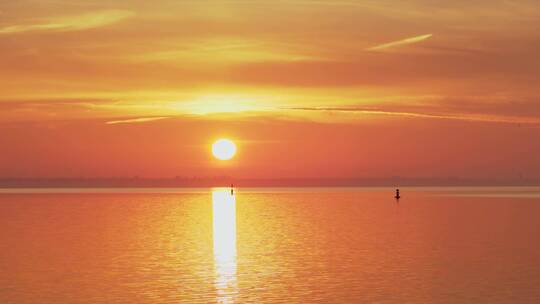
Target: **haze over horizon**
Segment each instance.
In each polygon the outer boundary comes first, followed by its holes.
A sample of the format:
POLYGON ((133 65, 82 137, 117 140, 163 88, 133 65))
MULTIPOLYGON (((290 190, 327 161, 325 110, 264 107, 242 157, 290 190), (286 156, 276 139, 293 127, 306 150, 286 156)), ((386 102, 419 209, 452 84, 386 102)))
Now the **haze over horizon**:
POLYGON ((540 7, 537 1, 457 1, 438 3, 423 0, 405 1, 224 1, 210 0, 188 1, 47 1, 25 0, 0 3, 0 167, 0 178, 100 177, 131 176, 159 177, 176 176, 233 176, 239 178, 349 178, 387 176, 414 176, 510 179, 521 178, 540 179, 540 87, 539 35, 540 7), (210 146, 217 138, 230 138, 239 146, 234 159, 224 162, 212 158, 210 146))

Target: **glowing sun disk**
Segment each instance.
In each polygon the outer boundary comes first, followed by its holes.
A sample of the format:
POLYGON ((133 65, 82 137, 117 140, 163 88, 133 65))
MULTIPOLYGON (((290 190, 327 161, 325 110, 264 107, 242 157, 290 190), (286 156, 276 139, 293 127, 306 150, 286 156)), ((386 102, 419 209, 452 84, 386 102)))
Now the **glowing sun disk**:
POLYGON ((236 153, 236 146, 233 141, 232 141, 228 139, 220 139, 213 143, 212 148, 212 152, 214 156, 215 157, 220 160, 228 160, 232 158, 233 158, 236 153))

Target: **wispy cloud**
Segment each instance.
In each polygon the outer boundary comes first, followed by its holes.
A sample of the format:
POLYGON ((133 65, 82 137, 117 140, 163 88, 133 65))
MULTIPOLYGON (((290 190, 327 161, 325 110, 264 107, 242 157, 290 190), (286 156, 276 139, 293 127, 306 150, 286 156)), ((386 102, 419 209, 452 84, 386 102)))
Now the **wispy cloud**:
POLYGON ((408 38, 396 41, 386 43, 372 47, 371 47, 365 50, 372 51, 379 51, 391 48, 407 45, 417 43, 428 39, 432 37, 434 35, 430 34, 425 34, 427 35, 422 35, 408 38))
POLYGON ((470 114, 456 114, 450 113, 446 114, 414 112, 410 111, 395 111, 373 108, 347 107, 297 107, 295 108, 287 108, 290 110, 313 111, 340 112, 349 112, 363 114, 395 116, 419 118, 444 119, 483 122, 520 124, 531 125, 536 125, 540 124, 540 118, 532 117, 522 117, 510 116, 492 115, 470 114))
POLYGON ((139 62, 164 62, 185 64, 186 62, 197 63, 201 62, 206 63, 210 62, 215 63, 241 63, 279 61, 280 62, 292 62, 322 60, 318 57, 308 53, 301 44, 280 43, 270 40, 261 40, 225 37, 227 38, 219 38, 199 39, 192 41, 187 40, 162 50, 153 51, 146 53, 138 54, 131 56, 130 61, 139 62))
POLYGON ((149 122, 166 119, 171 117, 165 116, 161 117, 144 117, 131 119, 119 120, 109 121, 105 123, 107 124, 125 124, 140 123, 149 122))
POLYGON ((105 11, 100 11, 83 14, 72 16, 67 16, 44 19, 40 21, 32 23, 11 25, 0 28, 0 34, 13 34, 38 31, 77 31, 100 27, 118 22, 134 15, 133 12, 125 10, 103 10, 105 11))

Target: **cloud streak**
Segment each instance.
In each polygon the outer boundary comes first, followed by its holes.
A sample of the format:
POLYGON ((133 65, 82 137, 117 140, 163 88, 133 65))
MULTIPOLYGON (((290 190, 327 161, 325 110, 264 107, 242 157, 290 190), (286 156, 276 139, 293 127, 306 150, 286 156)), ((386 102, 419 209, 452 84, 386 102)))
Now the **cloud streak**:
POLYGON ((289 110, 310 111, 337 112, 349 112, 361 114, 396 116, 416 118, 441 119, 457 120, 477 122, 504 123, 532 125, 540 125, 540 118, 530 117, 521 117, 509 116, 491 115, 469 114, 447 114, 427 113, 404 111, 390 111, 381 109, 352 107, 297 107, 295 108, 288 108, 289 110))
POLYGON ((366 49, 368 51, 380 51, 396 47, 417 43, 428 39, 432 37, 434 35, 430 34, 425 34, 427 35, 422 35, 408 38, 396 41, 386 43, 382 44, 366 49))
POLYGON ((130 119, 123 120, 119 120, 109 121, 105 123, 111 125, 118 124, 125 124, 142 123, 156 121, 171 118, 167 116, 162 116, 164 117, 145 117, 130 119))
POLYGON ((100 11, 77 15, 75 16, 65 16, 46 19, 36 23, 18 24, 7 26, 0 28, 0 33, 5 35, 31 32, 54 31, 77 31, 101 27, 115 23, 135 15, 133 12, 125 10, 103 10, 105 11, 100 11))

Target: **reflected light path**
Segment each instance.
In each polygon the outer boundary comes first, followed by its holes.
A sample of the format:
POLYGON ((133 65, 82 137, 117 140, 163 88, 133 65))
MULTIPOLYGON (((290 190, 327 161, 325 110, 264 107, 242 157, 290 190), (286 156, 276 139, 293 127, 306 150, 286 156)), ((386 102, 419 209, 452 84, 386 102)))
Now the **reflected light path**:
POLYGON ((213 189, 212 193, 213 213, 213 246, 215 269, 215 285, 217 292, 217 303, 233 303, 237 293, 237 267, 236 228, 236 206, 235 195, 231 193, 228 189, 213 189))

